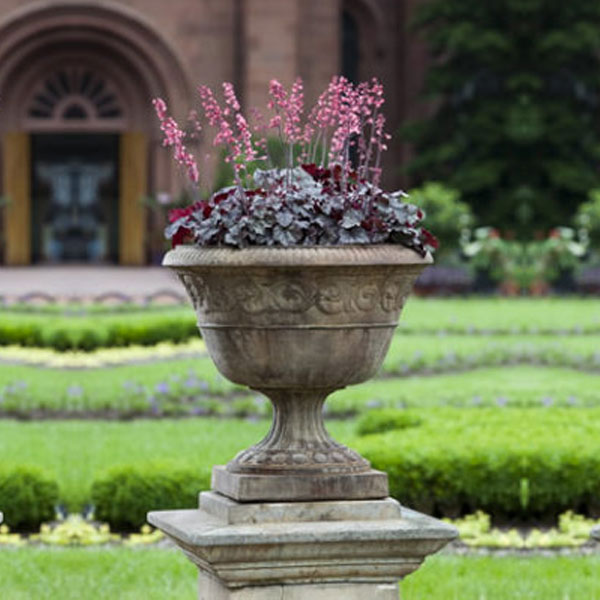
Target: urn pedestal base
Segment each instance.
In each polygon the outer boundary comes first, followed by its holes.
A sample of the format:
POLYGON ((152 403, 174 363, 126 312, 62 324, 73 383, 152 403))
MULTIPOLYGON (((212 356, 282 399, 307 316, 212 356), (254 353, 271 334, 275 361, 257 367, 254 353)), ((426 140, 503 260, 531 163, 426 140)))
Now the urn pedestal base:
POLYGON ((416 570, 427 556, 436 552, 458 535, 455 527, 402 507, 394 499, 275 503, 239 503, 214 492, 201 494, 199 510, 162 511, 149 513, 148 520, 174 540, 200 570, 199 600, 329 600, 334 598, 348 600, 398 600, 398 580, 416 570))
POLYGON ((232 473, 224 466, 215 466, 212 473, 212 489, 239 502, 285 502, 319 500, 347 499, 352 500, 380 499, 389 496, 387 473, 371 469, 364 473, 332 474, 315 475, 291 474, 272 475, 232 473))

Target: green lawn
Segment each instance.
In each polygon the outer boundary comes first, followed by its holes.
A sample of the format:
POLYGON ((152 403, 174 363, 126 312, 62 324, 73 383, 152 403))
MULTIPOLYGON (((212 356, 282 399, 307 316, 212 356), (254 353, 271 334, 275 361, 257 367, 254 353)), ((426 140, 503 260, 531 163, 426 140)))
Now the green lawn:
MULTIPOLYGON (((245 390, 222 379, 208 357, 146 364, 84 370, 45 369, 37 367, 0 365, 0 411, 19 410, 20 415, 36 410, 77 412, 86 411, 113 411, 124 415, 150 412, 149 396, 154 396, 157 401, 178 410, 177 404, 189 406, 208 401, 216 396, 245 390), (3 393, 1 389, 6 386, 15 390, 3 393), (168 393, 156 391, 167 385, 168 393), (187 404, 185 398, 193 399, 192 404, 187 404)), ((572 402, 588 404, 600 404, 600 390, 597 373, 588 373, 569 368, 530 366, 496 366, 469 370, 467 362, 442 360, 438 365, 441 374, 429 377, 401 376, 398 372, 406 363, 402 357, 415 350, 398 349, 399 341, 394 344, 387 363, 396 370, 363 384, 345 389, 334 394, 326 407, 335 412, 358 411, 373 405, 394 406, 400 404, 423 406, 444 404, 469 405, 474 402, 493 404, 500 398, 521 404, 538 404, 547 397, 558 403, 572 402)), ((481 358, 487 350, 481 345, 472 347, 471 355, 481 358)), ((600 367, 600 353, 594 352, 593 362, 600 367)), ((440 355, 444 352, 440 343, 437 351, 440 355)), ((562 348, 556 348, 556 352, 565 351, 567 344, 562 348)), ((433 358, 429 363, 434 371, 435 363, 433 358)), ((435 351, 432 344, 429 349, 432 356, 435 351)), ((212 405, 218 408, 226 406, 218 404, 212 405)))
POLYGON ((441 556, 428 559, 422 569, 407 578, 402 585, 402 600, 600 600, 600 555, 591 557, 529 558, 525 557, 511 558, 496 557, 492 558, 441 556))
MULTIPOLYGON (((51 549, 30 548, 1 552, 0 586, 2 597, 8 600, 80 600, 105 600, 109 598, 123 600, 192 600, 197 597, 196 586, 196 568, 179 552, 156 549, 51 549)), ((403 600, 600 600, 600 557, 550 558, 488 558, 437 556, 427 560, 424 566, 401 584, 403 600)))
POLYGON ((328 400, 329 408, 338 411, 358 409, 365 407, 404 405, 417 408, 444 405, 460 406, 510 404, 541 406, 546 402, 565 404, 600 404, 599 375, 567 369, 526 366, 507 367, 472 370, 464 373, 448 374, 425 377, 416 376, 374 380, 336 392, 328 400))
POLYGON ((425 299, 414 297, 409 298, 400 321, 402 329, 413 332, 431 332, 440 330, 466 332, 477 330, 517 332, 522 331, 530 332, 572 330, 591 331, 600 331, 600 304, 596 298, 508 298, 502 297, 480 298, 475 297, 446 299, 438 298, 425 299))

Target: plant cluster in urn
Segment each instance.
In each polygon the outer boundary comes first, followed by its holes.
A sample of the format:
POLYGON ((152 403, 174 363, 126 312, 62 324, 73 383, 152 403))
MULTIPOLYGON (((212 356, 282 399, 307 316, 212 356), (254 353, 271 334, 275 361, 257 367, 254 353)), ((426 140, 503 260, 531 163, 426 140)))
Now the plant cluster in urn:
MULTIPOLYGON (((271 81, 269 108, 273 113, 268 120, 257 110, 253 111, 252 127, 242 113, 232 85, 223 83, 224 101, 220 104, 209 87, 201 86, 199 91, 207 123, 216 130, 214 145, 225 145, 225 160, 233 165, 235 185, 219 190, 208 199, 198 201, 188 208, 172 211, 167 236, 176 244, 189 239, 201 246, 225 245, 233 247, 397 243, 413 248, 423 255, 437 246, 437 240, 419 224, 424 215, 421 210, 406 201, 404 192, 385 193, 379 186, 381 175, 381 157, 390 136, 385 131, 383 87, 377 80, 356 85, 341 77, 335 77, 303 120, 303 82, 298 78, 288 93, 278 81, 271 81), (284 149, 286 166, 274 169, 267 139, 270 131, 277 136, 284 149)), ((186 147, 186 134, 168 114, 164 100, 157 99, 153 102, 164 133, 164 144, 174 148, 175 159, 186 167, 191 183, 198 184, 200 175, 196 160, 186 147)), ((191 113, 192 128, 195 137, 203 130, 196 113, 191 113)))
MULTIPOLYGON (((227 147, 226 161, 233 166, 234 184, 171 214, 166 233, 175 246, 162 263, 176 271, 192 299, 209 353, 223 376, 267 394, 274 406, 273 426, 264 440, 213 471, 213 489, 239 501, 351 499, 384 497, 388 494, 386 474, 372 470, 367 460, 330 438, 323 424, 322 409, 326 396, 337 389, 364 381, 375 374, 386 354, 404 302, 419 272, 432 261, 430 254, 438 243, 419 223, 425 215, 406 201, 403 192, 387 193, 380 189, 381 155, 390 136, 384 132, 383 89, 377 80, 356 85, 336 76, 304 119, 302 82, 298 78, 289 91, 276 81, 271 81, 268 118, 255 110, 250 121, 243 116, 232 85, 224 83, 221 103, 205 85, 198 89, 208 125, 217 131, 213 143, 227 147), (268 141, 270 131, 277 133, 286 163, 275 168, 268 141)), ((173 147, 176 160, 185 167, 193 184, 197 185, 200 179, 197 161, 186 145, 186 134, 168 114, 164 100, 153 101, 165 135, 164 144, 173 147)), ((194 136, 203 129, 195 112, 191 117, 194 136)))

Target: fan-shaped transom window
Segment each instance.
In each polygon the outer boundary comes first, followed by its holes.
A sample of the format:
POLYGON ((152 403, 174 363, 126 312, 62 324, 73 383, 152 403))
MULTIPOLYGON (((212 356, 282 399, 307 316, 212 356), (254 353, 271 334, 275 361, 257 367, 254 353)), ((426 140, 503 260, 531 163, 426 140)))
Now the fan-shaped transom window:
POLYGON ((46 78, 37 88, 27 108, 27 115, 29 119, 59 121, 75 123, 83 121, 98 121, 119 120, 123 118, 123 109, 119 98, 112 85, 101 75, 86 67, 65 67, 59 69, 46 78))

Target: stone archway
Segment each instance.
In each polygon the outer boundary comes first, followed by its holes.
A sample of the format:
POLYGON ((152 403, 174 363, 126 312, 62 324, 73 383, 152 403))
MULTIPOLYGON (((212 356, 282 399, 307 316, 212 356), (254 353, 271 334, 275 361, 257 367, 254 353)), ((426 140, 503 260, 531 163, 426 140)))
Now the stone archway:
POLYGON ((32 139, 36 134, 118 134, 118 220, 119 224, 118 259, 119 264, 143 264, 145 260, 144 237, 146 217, 141 200, 147 191, 149 165, 153 170, 162 156, 150 156, 150 142, 156 133, 149 100, 155 95, 163 96, 176 108, 187 104, 191 89, 177 56, 156 31, 138 15, 113 3, 93 4, 86 2, 36 3, 14 13, 0 24, 0 89, 4 91, 0 121, 0 132, 2 136, 3 194, 10 200, 4 214, 5 260, 6 264, 30 264, 32 255, 32 139))

